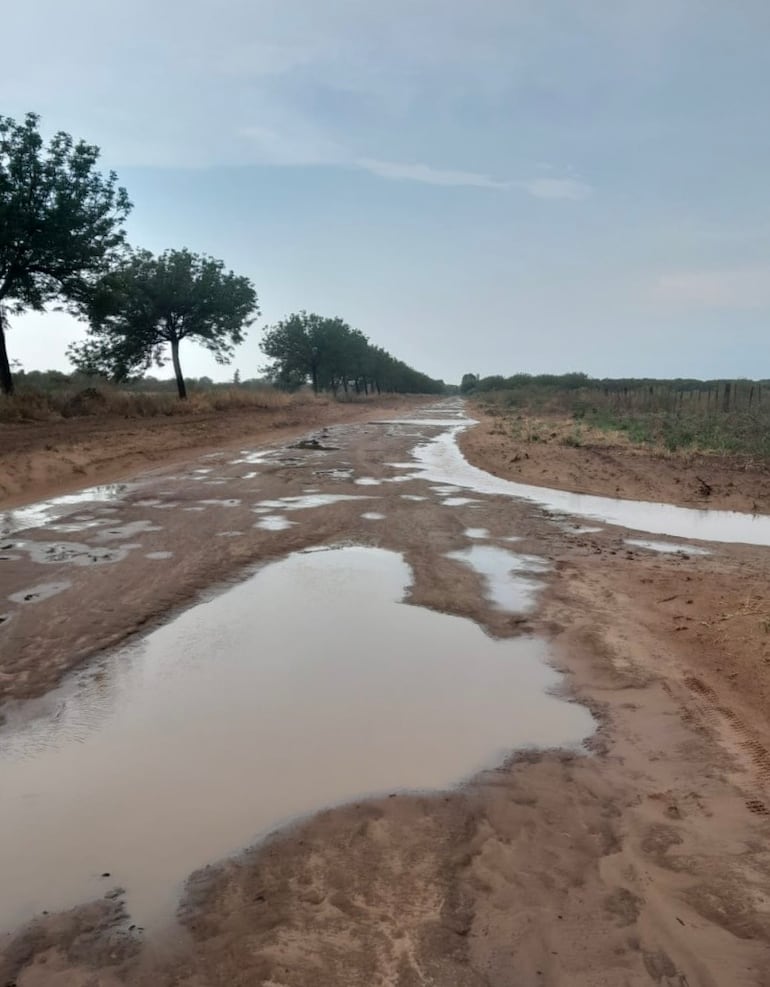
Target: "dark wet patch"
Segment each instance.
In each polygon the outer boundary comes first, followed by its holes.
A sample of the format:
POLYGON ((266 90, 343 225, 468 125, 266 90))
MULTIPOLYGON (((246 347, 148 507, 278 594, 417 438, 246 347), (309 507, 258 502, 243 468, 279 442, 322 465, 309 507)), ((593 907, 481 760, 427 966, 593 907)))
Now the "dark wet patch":
POLYGON ((339 447, 325 445, 317 439, 314 438, 310 439, 303 439, 288 448, 293 448, 305 450, 332 451, 339 451, 339 447))

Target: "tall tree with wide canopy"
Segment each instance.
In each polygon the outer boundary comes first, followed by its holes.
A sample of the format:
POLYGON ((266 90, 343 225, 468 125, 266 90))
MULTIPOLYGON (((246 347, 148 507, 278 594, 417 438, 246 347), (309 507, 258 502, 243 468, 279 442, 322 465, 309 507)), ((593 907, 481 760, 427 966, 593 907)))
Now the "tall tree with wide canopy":
POLYGON ((105 271, 125 242, 122 224, 132 207, 125 190, 118 186, 114 171, 104 175, 96 170, 100 149, 59 131, 45 144, 39 130, 39 116, 29 113, 21 123, 0 115, 0 388, 8 395, 14 390, 6 339, 8 313, 19 314, 29 309, 39 311, 56 299, 82 298, 92 280, 105 271))
POLYGON ((83 343, 71 345, 69 356, 80 371, 102 373, 119 382, 154 365, 161 366, 171 357, 180 399, 188 397, 179 356, 180 343, 185 339, 193 340, 208 349, 219 363, 229 363, 235 346, 243 342, 245 331, 259 313, 255 288, 248 278, 226 270, 222 261, 183 249, 167 251, 157 257, 147 250, 135 251, 99 282, 81 307, 81 313, 89 322, 89 338, 83 343))

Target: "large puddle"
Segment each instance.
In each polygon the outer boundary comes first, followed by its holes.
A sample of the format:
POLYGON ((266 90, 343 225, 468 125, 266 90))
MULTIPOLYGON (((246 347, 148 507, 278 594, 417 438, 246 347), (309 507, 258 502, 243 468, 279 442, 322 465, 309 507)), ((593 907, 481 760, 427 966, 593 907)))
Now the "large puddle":
POLYGON ((588 710, 550 694, 561 678, 547 663, 547 646, 533 638, 493 641, 475 623, 401 603, 412 574, 400 555, 379 549, 350 547, 292 555, 208 602, 193 607, 134 646, 116 652, 38 702, 24 704, 0 733, 0 927, 11 927, 41 911, 63 909, 119 886, 125 888, 132 920, 143 926, 170 917, 183 880, 192 870, 239 849, 292 817, 366 794, 450 786, 522 745, 576 745, 593 730, 588 710))
MULTIPOLYGON (((412 453, 419 467, 415 476, 433 483, 448 484, 483 494, 509 496, 528 500, 555 512, 586 518, 647 533, 691 539, 770 546, 770 516, 719 510, 697 510, 660 503, 642 502, 579 494, 510 481, 490 474, 470 464, 464 457, 456 442, 457 433, 471 423, 468 419, 465 424, 454 423, 435 438, 416 447, 412 453)), ((437 420, 436 425, 445 426, 447 422, 437 420)))

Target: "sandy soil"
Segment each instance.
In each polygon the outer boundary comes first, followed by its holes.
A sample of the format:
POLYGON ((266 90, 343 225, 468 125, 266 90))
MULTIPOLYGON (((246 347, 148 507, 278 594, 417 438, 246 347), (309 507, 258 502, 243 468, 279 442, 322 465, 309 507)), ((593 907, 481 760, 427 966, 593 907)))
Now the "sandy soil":
POLYGON ((570 417, 556 415, 536 417, 489 411, 478 405, 472 405, 471 412, 480 422, 479 427, 462 435, 460 444, 467 457, 479 466, 511 480, 583 493, 677 504, 685 506, 770 514, 770 464, 745 457, 680 450, 675 452, 633 444, 622 432, 609 432, 580 423, 579 445, 574 445, 576 424, 570 417))
MULTIPOLYGON (((559 751, 525 754, 455 790, 424 796, 398 794, 321 812, 234 858, 205 867, 191 877, 173 930, 149 938, 132 929, 119 901, 106 900, 44 917, 0 940, 0 982, 25 987, 105 987, 120 984, 186 985, 515 987, 544 984, 577 987, 770 985, 770 604, 767 593, 768 550, 714 544, 711 557, 662 556, 624 546, 625 530, 609 527, 588 536, 556 524, 531 505, 492 496, 475 506, 412 505, 399 497, 413 489, 409 483, 392 485, 387 501, 388 524, 372 529, 349 504, 333 505, 277 538, 251 528, 244 539, 215 538, 224 510, 163 512, 162 530, 141 534, 143 552, 174 546, 175 567, 157 567, 136 551, 118 564, 67 568, 74 589, 14 612, 1 631, 5 698, 36 695, 51 687, 72 664, 164 616, 216 582, 235 578, 244 567, 308 545, 347 539, 402 550, 415 573, 410 602, 473 618, 499 638, 532 631, 547 635, 566 674, 566 694, 592 708, 600 727, 584 755, 559 751), (486 526, 493 544, 514 532, 524 538, 518 547, 551 560, 553 571, 537 612, 523 620, 489 609, 476 576, 445 560, 471 524, 486 526)), ((389 435, 381 426, 357 425, 346 431, 347 449, 323 456, 323 469, 350 462, 357 475, 381 476, 384 462, 402 460, 413 439, 389 435)), ((137 501, 153 496, 181 505, 203 496, 170 475, 152 477, 128 494, 120 524, 149 516, 137 501)), ((307 466, 278 465, 260 478, 260 497, 293 494, 307 483, 307 466)), ((477 464, 510 477, 508 455, 495 455, 482 426, 465 436, 464 449, 477 464)), ((29 583, 36 567, 21 561, 11 578, 0 569, 2 595, 29 583)), ((245 499, 248 481, 233 477, 209 496, 245 499)), ((321 489, 360 493, 349 481, 314 476, 321 489)), ((229 508, 225 526, 245 529, 244 505, 229 508)))

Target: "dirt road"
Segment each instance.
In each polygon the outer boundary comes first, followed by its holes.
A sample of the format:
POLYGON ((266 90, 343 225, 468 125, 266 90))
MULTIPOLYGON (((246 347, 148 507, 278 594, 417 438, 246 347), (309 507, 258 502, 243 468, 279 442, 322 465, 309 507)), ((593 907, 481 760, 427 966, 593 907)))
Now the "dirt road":
POLYGON ((202 411, 193 409, 166 417, 119 417, 113 414, 14 424, 0 423, 0 511, 80 489, 87 485, 118 482, 151 468, 186 462, 196 454, 236 447, 241 440, 251 443, 282 441, 330 423, 365 421, 374 412, 392 411, 425 403, 424 399, 385 395, 348 403, 325 396, 300 395, 282 396, 269 392, 264 406, 202 411))
MULTIPOLYGON (((770 734, 768 548, 697 541, 674 555, 631 543, 665 537, 553 514, 524 499, 453 486, 412 454, 461 422, 452 401, 398 424, 369 421, 318 429, 309 443, 221 450, 86 499, 7 516, 0 565, 2 695, 8 721, 0 736, 0 759, 19 731, 62 714, 50 692, 72 668, 91 669, 104 648, 151 629, 193 601, 241 580, 254 567, 306 549, 356 543, 401 554, 413 572, 407 602, 476 622, 496 639, 543 641, 563 674, 562 696, 593 711, 597 728, 581 750, 527 750, 455 788, 421 794, 396 791, 318 812, 225 861, 202 860, 182 893, 176 922, 144 931, 130 912, 132 894, 108 889, 104 898, 38 916, 0 938, 0 984, 37 985, 368 985, 494 987, 521 985, 770 985, 770 734), (523 567, 524 602, 507 608, 495 599, 496 577, 449 556, 475 545, 514 553, 523 567)), ((366 634, 360 640, 361 660, 388 661, 366 634)), ((286 620, 303 620, 301 595, 286 620)), ((22 890, 3 887, 0 897, 22 896, 22 890)), ((495 472, 495 459, 487 450, 483 465, 495 472)), ((405 729, 394 707, 393 732, 405 729)))

